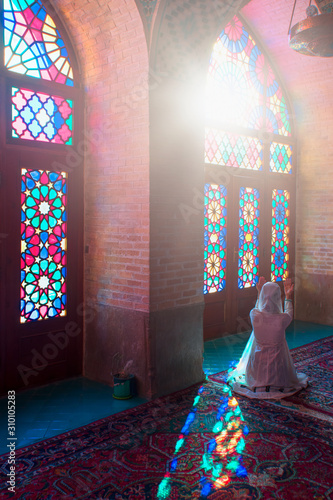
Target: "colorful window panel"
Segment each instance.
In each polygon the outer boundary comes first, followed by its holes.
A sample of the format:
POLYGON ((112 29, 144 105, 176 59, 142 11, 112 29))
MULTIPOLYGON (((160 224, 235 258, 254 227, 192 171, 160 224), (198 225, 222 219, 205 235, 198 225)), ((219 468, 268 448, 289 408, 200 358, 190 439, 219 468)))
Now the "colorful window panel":
POLYGON ((67 174, 56 172, 38 170, 22 169, 22 187, 21 191, 22 203, 21 228, 21 323, 57 317, 66 316, 66 275, 67 231, 66 215, 67 195, 67 174))
POLYGON ((268 64, 267 94, 266 111, 266 126, 268 131, 277 134, 285 136, 291 136, 289 113, 287 105, 280 86, 276 80, 274 73, 271 67, 268 64))
POLYGON ((271 281, 283 281, 288 277, 289 273, 288 265, 289 257, 289 227, 290 205, 290 195, 288 191, 284 190, 274 189, 272 192, 272 227, 271 250, 271 281))
POLYGON ((29 76, 73 86, 73 73, 66 48, 53 20, 47 13, 40 0, 4 0, 4 57, 5 67, 11 71, 29 76))
POLYGON ((226 221, 227 211, 227 189, 223 186, 205 184, 205 194, 204 219, 205 223, 204 244, 204 294, 218 292, 225 288, 226 254, 226 241, 227 225, 226 221))
POLYGON ((265 59, 262 53, 239 19, 235 16, 222 32, 214 46, 210 62, 207 85, 207 118, 217 118, 227 124, 231 124, 258 130, 263 127, 263 109, 264 103, 263 94, 265 82, 265 59))
POLYGON ((275 172, 291 174, 292 172, 292 145, 283 144, 272 142, 270 146, 270 171, 275 172))
POLYGON ((73 113, 72 112, 72 101, 58 96, 53 96, 43 93, 21 88, 12 87, 12 137, 23 139, 68 145, 72 144, 73 113))
POLYGON ((253 170, 262 170, 263 154, 263 147, 262 143, 259 139, 252 137, 228 133, 209 128, 206 128, 205 155, 205 162, 208 163, 248 169, 253 170))
POLYGON ((238 285, 239 289, 255 286, 258 280, 259 250, 259 219, 260 215, 259 198, 259 192, 256 188, 240 187, 239 214, 239 248, 238 271, 238 285))

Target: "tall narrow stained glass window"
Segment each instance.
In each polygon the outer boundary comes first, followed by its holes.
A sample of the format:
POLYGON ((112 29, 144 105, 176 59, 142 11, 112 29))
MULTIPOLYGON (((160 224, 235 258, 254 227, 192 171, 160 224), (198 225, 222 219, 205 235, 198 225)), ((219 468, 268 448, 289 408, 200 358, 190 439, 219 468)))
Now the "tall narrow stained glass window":
POLYGON ((21 229, 21 323, 66 315, 66 263, 67 241, 66 211, 67 201, 67 173, 22 169, 22 206, 21 229))
POLYGON ((205 255, 204 278, 204 294, 217 292, 223 290, 225 286, 226 256, 226 239, 227 227, 226 223, 227 211, 227 191, 225 187, 216 185, 205 184, 205 206, 204 210, 205 226, 204 248, 205 255))
POLYGON ((63 84, 73 86, 73 72, 67 50, 53 19, 46 11, 41 0, 4 0, 4 57, 5 67, 12 72, 63 84))
POLYGON ((289 277, 289 229, 290 207, 290 193, 286 190, 274 189, 272 192, 272 226, 271 249, 271 281, 282 281, 289 277))
POLYGON ((246 187, 240 187, 239 212, 239 248, 238 271, 238 288, 245 288, 253 286, 258 282, 259 264, 259 227, 260 209, 259 205, 260 199, 259 192, 257 189, 246 187))

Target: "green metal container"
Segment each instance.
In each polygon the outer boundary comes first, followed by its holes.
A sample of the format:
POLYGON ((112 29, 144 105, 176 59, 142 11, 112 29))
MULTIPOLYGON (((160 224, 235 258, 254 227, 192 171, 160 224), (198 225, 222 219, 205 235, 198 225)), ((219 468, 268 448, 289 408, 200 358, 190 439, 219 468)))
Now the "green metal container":
POLYGON ((134 381, 135 383, 134 375, 130 374, 125 378, 123 377, 119 377, 119 374, 115 374, 113 378, 114 382, 113 393, 113 397, 116 399, 127 399, 131 398, 134 394, 134 381))

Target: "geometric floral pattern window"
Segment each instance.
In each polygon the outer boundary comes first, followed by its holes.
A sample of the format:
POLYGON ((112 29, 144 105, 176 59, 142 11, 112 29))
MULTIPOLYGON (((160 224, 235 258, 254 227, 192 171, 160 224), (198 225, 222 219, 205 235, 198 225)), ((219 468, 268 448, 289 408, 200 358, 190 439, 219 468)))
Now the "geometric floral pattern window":
POLYGON ((67 51, 64 43, 51 16, 47 13, 40 0, 4 0, 4 60, 5 66, 9 71, 46 80, 73 86, 73 72, 67 51))
POLYGON ((58 96, 53 96, 40 92, 35 92, 27 89, 12 87, 12 136, 23 139, 54 143, 72 145, 72 101, 58 96))
MULTIPOLYGON (((291 132, 290 112, 284 93, 274 70, 267 57, 240 18, 236 15, 220 34, 213 47, 209 64, 206 89, 205 161, 206 169, 230 169, 238 175, 257 176, 258 182, 268 176, 279 176, 281 180, 291 178, 293 172, 293 138, 291 132)), ((271 281, 285 280, 289 273, 290 189, 273 189, 272 209, 269 205, 270 192, 260 198, 258 189, 242 187, 238 193, 231 191, 227 183, 224 189, 228 189, 229 205, 239 205, 238 280, 238 289, 254 287, 259 279, 259 204, 261 222, 265 221, 264 227, 272 227, 271 252, 265 252, 268 267, 268 253, 271 259, 271 281)), ((228 248, 225 240, 220 242, 225 246, 219 247, 219 237, 212 233, 215 243, 209 246, 209 229, 214 227, 207 217, 207 207, 205 203, 205 260, 204 293, 221 291, 226 285, 225 277, 227 273, 226 264, 223 268, 223 277, 219 283, 216 277, 209 276, 208 270, 214 273, 220 272, 219 255, 223 254, 224 263, 228 248)), ((215 215, 215 227, 222 227, 220 216, 215 215)), ((228 255, 237 253, 237 244, 233 243, 228 255)), ((225 228, 231 224, 223 214, 223 224, 225 228)), ((207 199, 207 184, 204 192, 207 199)))
POLYGON ((206 162, 215 164, 254 170, 262 170, 263 158, 263 149, 261 141, 254 137, 248 137, 244 135, 221 132, 212 128, 206 128, 205 149, 205 158, 206 162))
POLYGON ((290 145, 283 144, 272 142, 270 146, 270 171, 273 172, 287 173, 292 174, 292 146, 290 145))
POLYGON ((226 246, 227 228, 226 224, 227 210, 227 189, 223 186, 205 184, 205 206, 204 210, 205 232, 204 250, 205 254, 204 279, 204 294, 211 293, 223 290, 225 286, 226 256, 226 246))
POLYGON ((258 189, 246 187, 240 187, 239 206, 239 247, 238 270, 238 288, 245 288, 253 286, 257 283, 258 279, 259 249, 259 243, 260 197, 258 189))
MULTIPOLYGON (((75 102, 73 69, 66 46, 53 18, 48 13, 41 0, 3 0, 3 58, 4 66, 1 70, 6 77, 7 95, 12 101, 4 107, 11 111, 6 122, 8 140, 20 146, 34 144, 35 149, 41 147, 45 156, 48 147, 59 150, 64 155, 64 147, 74 144, 74 130, 73 126, 75 102)), ((47 166, 39 165, 34 169, 24 167, 24 155, 22 155, 21 182, 21 303, 20 323, 24 323, 65 316, 67 312, 67 194, 68 174, 60 171, 54 171, 47 166)), ((50 166, 54 156, 51 148, 48 153, 50 166)), ((18 211, 16 222, 20 223, 20 215, 18 211)))
POLYGON ((67 174, 47 171, 22 169, 22 206, 21 229, 21 323, 66 315, 66 264, 67 242, 66 212, 67 200, 67 174))
MULTIPOLYGON (((254 169, 259 156, 262 160, 262 131, 279 135, 287 138, 291 136, 289 115, 289 111, 281 87, 271 66, 262 52, 239 18, 235 16, 222 32, 215 43, 211 56, 207 81, 206 104, 206 144, 205 159, 206 163, 229 165, 237 168, 254 169), (261 146, 257 145, 258 154, 251 155, 250 160, 243 161, 248 154, 249 144, 256 139, 261 146), (219 124, 218 133, 220 139, 213 141, 209 139, 212 133, 216 134, 208 124, 217 120, 219 124), (233 152, 233 162, 220 160, 228 150, 227 159, 233 152), (241 129, 246 133, 241 137, 233 131, 237 127, 241 129)), ((291 163, 291 151, 288 151, 288 159, 291 163)))
POLYGON ((289 247, 289 229, 290 207, 290 193, 286 190, 274 189, 272 192, 272 226, 271 249, 271 281, 283 281, 288 277, 289 247))

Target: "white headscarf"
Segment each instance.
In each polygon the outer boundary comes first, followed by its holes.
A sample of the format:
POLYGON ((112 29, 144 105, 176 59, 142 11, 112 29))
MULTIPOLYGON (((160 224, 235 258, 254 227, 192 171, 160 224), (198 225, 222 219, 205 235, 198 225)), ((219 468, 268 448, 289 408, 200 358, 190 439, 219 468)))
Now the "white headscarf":
POLYGON ((263 285, 260 293, 258 305, 258 309, 263 312, 274 314, 282 313, 283 312, 281 296, 281 289, 277 283, 268 282, 263 285))

